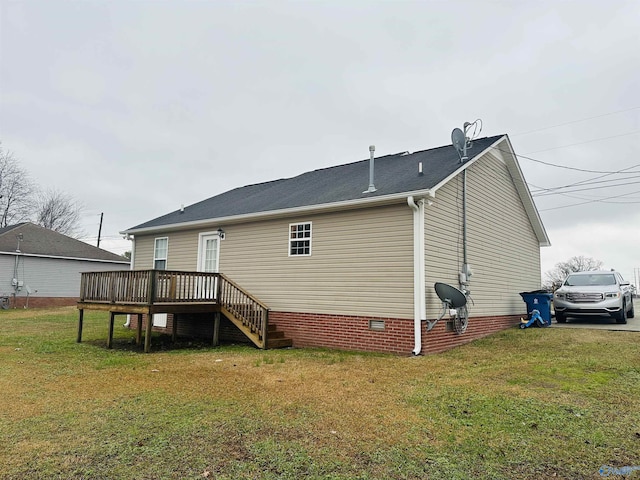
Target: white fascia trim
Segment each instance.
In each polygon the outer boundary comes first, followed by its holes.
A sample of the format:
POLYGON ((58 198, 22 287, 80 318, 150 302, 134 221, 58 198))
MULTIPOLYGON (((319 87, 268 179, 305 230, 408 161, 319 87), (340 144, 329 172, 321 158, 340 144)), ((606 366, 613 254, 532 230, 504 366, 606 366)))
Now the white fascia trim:
POLYGON ((432 189, 433 193, 436 193, 438 189, 439 189, 456 177, 456 176, 475 163, 505 137, 502 137, 492 145, 488 147, 470 160, 464 163, 460 163, 460 167, 451 174, 436 185, 432 189))
POLYGON ((160 231, 165 232, 175 230, 182 230, 190 228, 197 228, 212 225, 238 223, 247 221, 286 217, 301 214, 307 214, 319 212, 336 211, 345 210, 358 207, 398 203, 406 203, 407 196, 411 196, 420 197, 429 195, 430 189, 417 190, 419 191, 405 192, 385 195, 364 199, 358 199, 324 204, 312 205, 276 210, 200 220, 135 229, 135 228, 122 231, 119 233, 123 235, 148 234, 160 231))
POLYGON ((9 255, 27 257, 54 259, 68 260, 93 262, 102 263, 129 264, 131 263, 127 261, 108 260, 94 259, 76 257, 70 257, 50 255, 38 254, 32 254, 13 252, 4 252, 0 251, 0 255, 9 255))

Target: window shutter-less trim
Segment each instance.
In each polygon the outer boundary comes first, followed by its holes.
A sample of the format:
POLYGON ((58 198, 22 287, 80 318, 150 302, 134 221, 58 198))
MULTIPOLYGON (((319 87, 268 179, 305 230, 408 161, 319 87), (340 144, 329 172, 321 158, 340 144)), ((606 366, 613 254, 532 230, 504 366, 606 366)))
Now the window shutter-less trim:
POLYGON ((297 223, 289 225, 289 256, 311 256, 312 227, 312 222, 307 222, 305 223, 297 223))
POLYGON ((168 237, 160 237, 155 239, 154 248, 154 264, 153 268, 159 270, 166 270, 167 266, 168 250, 168 237))

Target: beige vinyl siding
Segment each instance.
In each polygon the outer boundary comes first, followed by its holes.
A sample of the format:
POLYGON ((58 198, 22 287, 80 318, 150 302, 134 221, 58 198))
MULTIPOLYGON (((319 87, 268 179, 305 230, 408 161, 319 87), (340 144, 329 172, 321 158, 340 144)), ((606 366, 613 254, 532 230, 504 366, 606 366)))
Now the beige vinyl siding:
MULTIPOLYGON (((134 269, 137 270, 153 269, 154 242, 155 236, 148 236, 136 235, 135 240, 134 269)), ((171 242, 169 239, 169 250, 171 247, 171 242)), ((168 256, 168 263, 170 256, 170 250, 168 256)))
POLYGON ((373 209, 366 209, 328 214, 314 215, 228 227, 225 240, 221 243, 220 270, 268 304, 273 310, 333 314, 389 316, 410 318, 413 310, 412 297, 412 214, 408 206, 397 205, 373 209), (289 224, 312 222, 312 256, 288 256, 289 224))
POLYGON ((136 252, 135 255, 135 269, 149 269, 153 268, 154 262, 154 246, 156 238, 168 237, 167 270, 180 270, 195 271, 197 268, 198 235, 201 230, 188 230, 185 231, 166 233, 155 235, 136 236, 135 243, 136 252))
MULTIPOLYGON (((404 204, 375 208, 223 226, 226 240, 220 241, 220 271, 273 309, 278 311, 355 315, 386 316, 400 318, 413 318, 413 289, 412 210, 404 204), (312 256, 289 256, 289 224, 312 222, 312 256)), ((135 269, 152 269, 154 238, 168 236, 167 270, 197 270, 198 233, 216 231, 210 228, 136 237, 135 269)))
MULTIPOLYGON (((525 305, 518 293, 540 288, 540 247, 509 172, 503 162, 490 154, 468 168, 467 179, 467 229, 468 261, 473 271, 469 288, 475 303, 469 306, 471 316, 522 314, 526 310, 525 305)), ((462 232, 462 173, 437 192, 436 199, 433 206, 427 207, 425 216, 427 296, 428 318, 434 318, 440 313, 441 303, 433 291, 433 284, 436 280, 458 286, 458 276, 463 261, 462 232)))

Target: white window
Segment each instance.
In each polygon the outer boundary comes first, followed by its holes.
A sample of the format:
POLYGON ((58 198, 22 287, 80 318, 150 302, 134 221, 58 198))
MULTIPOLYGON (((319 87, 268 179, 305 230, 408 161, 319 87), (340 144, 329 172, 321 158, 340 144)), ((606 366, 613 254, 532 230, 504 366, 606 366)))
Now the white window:
POLYGON ((166 270, 167 266, 168 244, 168 237, 155 238, 154 255, 154 269, 161 270, 166 270))
POLYGON ((289 256, 311 256, 312 227, 311 222, 306 223, 289 224, 289 256))

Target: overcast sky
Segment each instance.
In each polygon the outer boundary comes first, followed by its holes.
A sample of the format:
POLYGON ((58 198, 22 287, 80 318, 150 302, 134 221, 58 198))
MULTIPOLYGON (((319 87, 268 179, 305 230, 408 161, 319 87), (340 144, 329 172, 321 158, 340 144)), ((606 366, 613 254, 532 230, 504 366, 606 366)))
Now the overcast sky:
POLYGON ((542 273, 574 255, 585 255, 601 260, 633 282, 635 269, 640 270, 640 14, 639 1, 412 1, 243 2, 239 1, 22 1, 0 0, 0 140, 38 185, 68 192, 85 206, 82 222, 87 242, 95 244, 101 211, 104 215, 102 246, 119 254, 131 247, 117 232, 232 188, 368 158, 368 145, 376 144, 376 155, 419 150, 450 144, 451 129, 478 118, 483 120, 482 136, 509 134, 553 246, 542 249, 542 273), (549 191, 540 190, 591 181, 574 187, 549 191))

